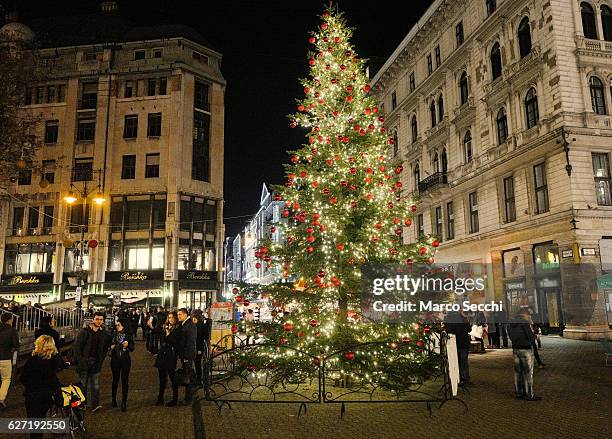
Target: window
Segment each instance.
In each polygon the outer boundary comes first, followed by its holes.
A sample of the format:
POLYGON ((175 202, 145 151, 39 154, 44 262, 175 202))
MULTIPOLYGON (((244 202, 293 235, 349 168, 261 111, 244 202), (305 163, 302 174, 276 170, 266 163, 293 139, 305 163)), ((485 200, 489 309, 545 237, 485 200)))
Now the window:
POLYGON ((134 60, 144 60, 146 56, 146 51, 144 50, 135 50, 134 53, 134 60))
POLYGON ((159 79, 159 95, 166 95, 167 93, 167 79, 166 77, 162 77, 160 78, 159 79))
POLYGON ((34 243, 32 244, 7 244, 5 250, 5 259, 4 272, 6 275, 36 273, 53 273, 55 270, 55 257, 56 243, 34 243))
POLYGON ((31 105, 32 103, 32 96, 33 90, 31 87, 27 87, 25 88, 24 97, 24 105, 31 105))
POLYGON ((435 100, 432 100, 432 101, 430 105, 430 120, 431 126, 432 128, 436 126, 436 118, 437 114, 436 113, 435 100))
POLYGON ((446 217, 447 238, 449 240, 454 239, 455 235, 454 223, 454 219, 453 202, 451 201, 446 203, 446 212, 447 218, 446 217))
POLYGON ((463 44, 464 40, 464 35, 463 24, 461 20, 456 26, 455 28, 456 40, 457 47, 461 46, 463 44))
POLYGON ((162 58, 162 49, 154 49, 153 52, 153 58, 162 58))
POLYGON ((13 224, 12 226, 13 230, 13 234, 18 236, 23 234, 23 227, 25 208, 23 207, 15 207, 13 211, 13 224))
POLYGON ((32 170, 20 170, 18 174, 18 179, 17 184, 20 185, 31 185, 32 175, 32 170))
POLYGON ((592 76, 589 81, 592 108, 595 113, 601 115, 607 115, 603 84, 601 80, 596 76, 592 76))
POLYGON ((427 67, 428 75, 431 75, 433 71, 433 67, 432 58, 431 54, 428 54, 427 57, 427 67))
POLYGON ((157 79, 153 78, 149 78, 151 79, 148 79, 147 93, 147 96, 154 96, 156 95, 157 79))
POLYGON ((414 183, 415 191, 418 191, 419 189, 420 177, 420 167, 418 162, 415 163, 413 174, 414 172, 414 183))
POLYGON ((160 153, 153 153, 151 154, 146 154, 145 178, 159 178, 159 171, 160 153))
POLYGON ((418 130, 417 119, 416 115, 413 115, 411 119, 411 138, 413 143, 417 141, 418 139, 418 130))
POLYGON ((507 141, 508 134, 507 117, 506 112, 504 107, 501 107, 497 114, 496 121, 498 140, 498 144, 500 145, 507 141))
POLYGON ((491 49, 490 58, 491 68, 492 80, 494 80, 501 76, 502 72, 502 64, 501 53, 499 43, 495 43, 491 49))
POLYGON ((487 16, 489 16, 495 12, 496 8, 496 0, 486 0, 486 4, 487 16))
POLYGON ((55 103, 56 99, 56 87, 57 86, 51 85, 47 87, 47 98, 46 102, 49 103, 55 103))
POLYGON ((50 205, 46 205, 48 206, 44 206, 43 215, 43 234, 51 234, 52 232, 54 216, 54 206, 50 205))
POLYGON ((437 69, 441 64, 441 54, 439 45, 437 46, 436 46, 434 50, 436 67, 437 69))
POLYGON ((545 170, 545 162, 537 165, 533 167, 534 173, 535 201, 535 213, 540 214, 549 211, 549 203, 548 196, 546 175, 545 170))
POLYGON ((148 113, 148 118, 147 137, 157 137, 161 136, 162 118, 162 113, 148 113))
POLYGON ((209 85, 198 81, 197 80, 195 84, 194 97, 194 104, 195 108, 206 111, 210 111, 209 92, 209 85))
POLYGON ((95 119, 79 119, 77 123, 78 123, 77 130, 77 142, 93 142, 95 137, 95 119))
POLYGON ((37 234, 37 230, 39 225, 39 209, 36 207, 30 207, 28 210, 28 234, 31 235, 37 234))
POLYGON ((132 139, 137 137, 138 127, 138 115, 126 115, 124 119, 124 132, 123 137, 126 139, 132 139))
POLYGON ((443 207, 439 206, 435 208, 435 233, 438 240, 441 241, 443 240, 443 223, 442 208, 443 207))
POLYGON ((515 196, 514 183, 514 176, 509 176, 503 180, 504 196, 504 206, 505 222, 507 223, 512 222, 516 220, 515 196))
POLYGON ((417 238, 420 239, 424 238, 425 234, 424 227, 424 218, 423 214, 419 214, 417 217, 417 238))
POLYGON ((612 9, 605 5, 601 5, 600 8, 601 14, 602 26, 603 36, 605 41, 612 41, 612 9))
POLYGON ((393 91, 391 95, 391 106, 392 110, 396 109, 397 107, 397 96, 396 91, 393 91))
POLYGON ((133 96, 134 88, 134 81, 130 80, 126 80, 125 83, 124 94, 124 98, 130 98, 133 96))
POLYGON ((41 86, 37 87, 36 86, 35 104, 39 104, 44 103, 44 96, 45 88, 41 86))
POLYGON ((521 21, 518 27, 518 33, 519 52, 521 59, 525 57, 530 54, 532 49, 532 45, 530 27, 529 21, 528 17, 524 17, 521 21))
POLYGON ((442 94, 440 94, 440 95, 438 98, 438 120, 441 121, 444 119, 444 99, 442 94))
POLYGON ((414 72, 411 72, 409 76, 409 91, 412 92, 416 89, 415 74, 414 72))
POLYGON ((147 230, 150 228, 151 202, 150 200, 135 200, 133 201, 128 201, 125 207, 125 222, 126 230, 147 230))
POLYGON ((42 163, 42 171, 44 180, 46 180, 49 184, 53 184, 54 182, 56 162, 55 160, 43 160, 42 163))
POLYGON ((593 39, 598 39, 595 21, 595 14, 593 8, 590 4, 586 2, 582 2, 580 6, 581 10, 581 17, 582 21, 583 33, 586 38, 593 39))
POLYGON ((469 229, 470 233, 477 233, 479 230, 478 204, 477 197, 477 192, 473 192, 468 195, 469 211, 470 216, 469 229))
POLYGON ((441 164, 442 168, 441 170, 443 175, 442 178, 442 183, 446 184, 447 183, 447 179, 448 163, 446 147, 442 149, 441 158, 441 164))
POLYGON ((73 170, 72 181, 93 181, 93 158, 75 158, 74 161, 73 170))
POLYGON ((97 106, 97 100, 98 82, 86 82, 81 84, 81 96, 79 109, 95 109, 97 106))
POLYGON ((65 96, 66 86, 61 84, 57 86, 57 102, 60 103, 65 102, 65 96))
POLYGON ((56 144, 58 140, 58 132, 59 124, 58 120, 51 120, 45 122, 45 135, 44 140, 46 144, 56 144))
POLYGON ((460 105, 463 105, 467 103, 469 98, 468 79, 467 74, 464 70, 460 77, 459 83, 460 105))
POLYGON ((135 179, 136 161, 136 155, 124 155, 122 158, 122 166, 121 179, 135 179))
POLYGON ((526 122, 527 130, 537 125, 539 118, 537 96, 535 89, 533 87, 528 90, 525 99, 525 110, 526 122))
POLYGON ((399 152, 398 139, 398 135, 397 130, 394 130, 393 135, 393 157, 395 157, 397 156, 399 152))
POLYGON ((595 188, 598 205, 603 205, 608 206, 612 205, 611 184, 609 160, 609 157, 607 153, 592 153, 592 159, 593 173, 595 181, 595 188))
POLYGON ((437 152, 436 151, 432 159, 432 172, 435 174, 440 172, 440 169, 439 156, 437 152))
POLYGON ((164 267, 164 244, 155 240, 150 248, 147 242, 129 241, 125 242, 125 259, 123 269, 132 270, 140 270, 159 269, 164 267))
POLYGON ((465 163, 467 163, 471 162, 473 157, 472 140, 471 131, 468 130, 465 134, 463 138, 463 146, 465 163))

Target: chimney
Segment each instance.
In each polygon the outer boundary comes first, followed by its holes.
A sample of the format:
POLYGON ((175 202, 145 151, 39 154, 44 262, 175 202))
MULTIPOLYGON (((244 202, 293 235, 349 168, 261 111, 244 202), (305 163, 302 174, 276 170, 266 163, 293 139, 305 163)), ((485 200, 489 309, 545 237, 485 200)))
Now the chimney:
POLYGON ((116 13, 118 10, 118 6, 116 1, 104 1, 100 3, 100 5, 102 12, 107 13, 116 13))

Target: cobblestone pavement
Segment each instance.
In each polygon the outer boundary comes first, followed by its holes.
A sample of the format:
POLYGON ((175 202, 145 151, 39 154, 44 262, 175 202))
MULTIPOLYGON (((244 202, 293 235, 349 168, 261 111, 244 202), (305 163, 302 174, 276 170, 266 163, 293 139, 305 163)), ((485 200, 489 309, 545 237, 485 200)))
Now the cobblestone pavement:
MULTIPOLYGON (((202 411, 207 439, 304 438, 420 438, 424 437, 489 438, 610 438, 612 403, 612 367, 605 368, 601 345, 597 343, 568 340, 556 337, 544 337, 541 358, 549 367, 535 371, 535 391, 544 398, 538 402, 528 402, 514 399, 511 349, 491 350, 484 354, 470 354, 471 373, 475 386, 459 395, 468 405, 467 412, 459 402, 449 402, 440 409, 435 406, 430 418, 424 404, 349 404, 342 420, 339 404, 313 404, 298 418, 298 404, 268 404, 234 403, 231 410, 225 407, 219 412, 215 405, 206 402, 202 411)), ((110 407, 110 366, 105 362, 101 379, 103 408, 100 412, 86 415, 86 422, 92 439, 121 438, 194 438, 191 407, 166 408, 154 406, 157 388, 157 370, 152 366, 153 358, 145 351, 143 342, 137 342, 130 377, 130 398, 126 414, 110 407)), ((7 410, 1 413, 2 417, 25 417, 20 385, 10 390, 7 410)), ((77 382, 75 371, 62 372, 62 382, 77 382)))

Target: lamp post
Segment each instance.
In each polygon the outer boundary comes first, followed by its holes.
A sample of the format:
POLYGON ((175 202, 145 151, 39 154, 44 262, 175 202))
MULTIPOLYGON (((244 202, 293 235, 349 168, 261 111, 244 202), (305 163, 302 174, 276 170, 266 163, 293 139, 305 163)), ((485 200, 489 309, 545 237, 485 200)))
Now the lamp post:
MULTIPOLYGON (((72 206, 80 197, 83 201, 81 222, 88 222, 88 218, 84 218, 86 213, 87 199, 91 194, 95 193, 91 199, 94 204, 100 207, 107 201, 102 191, 101 184, 101 176, 104 171, 103 169, 93 170, 82 170, 72 169, 70 188, 68 192, 63 198, 67 205, 72 206), (98 177, 97 188, 88 188, 88 184, 93 178, 93 174, 97 174, 98 177), (82 181, 83 185, 81 190, 73 183, 78 181, 82 181)), ((80 310, 82 306, 83 265, 83 258, 85 246, 85 231, 88 226, 88 223, 78 225, 80 233, 80 242, 79 260, 75 268, 77 275, 77 296, 75 302, 77 309, 80 310)))

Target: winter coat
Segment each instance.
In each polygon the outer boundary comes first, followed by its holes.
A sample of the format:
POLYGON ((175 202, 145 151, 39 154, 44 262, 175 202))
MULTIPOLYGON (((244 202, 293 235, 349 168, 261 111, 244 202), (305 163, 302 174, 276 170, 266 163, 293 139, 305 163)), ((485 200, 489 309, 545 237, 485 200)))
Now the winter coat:
POLYGON ((444 320, 444 325, 447 333, 456 335, 457 349, 469 349, 470 347, 471 339, 469 334, 471 327, 467 319, 457 312, 452 312, 447 315, 444 320))
POLYGON ((42 326, 38 329, 36 330, 34 335, 36 339, 42 335, 46 335, 50 336, 54 339, 55 345, 58 350, 61 346, 61 341, 59 333, 55 330, 49 325, 45 325, 47 326, 42 326))
POLYGON ((182 360, 194 360, 196 356, 197 328, 189 317, 185 321, 179 324, 180 341, 177 353, 179 358, 182 360))
POLYGON ((24 393, 25 397, 47 398, 51 396, 60 387, 60 383, 56 373, 60 370, 69 367, 69 364, 63 361, 59 355, 55 355, 49 359, 45 359, 40 356, 36 355, 29 357, 24 366, 21 373, 20 380, 24 387, 24 393))
POLYGON ((173 328, 167 336, 165 330, 160 340, 160 348, 154 364, 158 369, 174 370, 176 368, 177 356, 177 350, 180 343, 180 328, 178 327, 173 328))
POLYGON ((111 358, 122 360, 125 358, 129 358, 129 353, 134 351, 134 338, 132 334, 124 332, 115 332, 111 344, 115 346, 111 349, 111 358), (127 348, 124 348, 122 344, 125 341, 129 342, 127 348))
POLYGON ((535 339, 535 335, 531 328, 530 322, 526 319, 518 316, 509 321, 507 332, 512 342, 512 347, 518 349, 532 349, 532 343, 535 339))
MULTIPOLYGON (((78 363, 76 367, 80 370, 84 370, 88 369, 88 364, 89 354, 92 342, 93 330, 90 325, 80 330, 78 334, 73 347, 75 357, 78 363)), ((103 329, 99 329, 102 333, 100 342, 98 346, 98 350, 94 359, 93 369, 93 373, 100 372, 103 361, 110 345, 110 337, 103 329)))
POLYGON ((13 352, 19 350, 19 337, 17 332, 15 328, 10 325, 4 323, 0 323, 0 360, 10 360, 13 356, 13 352))

